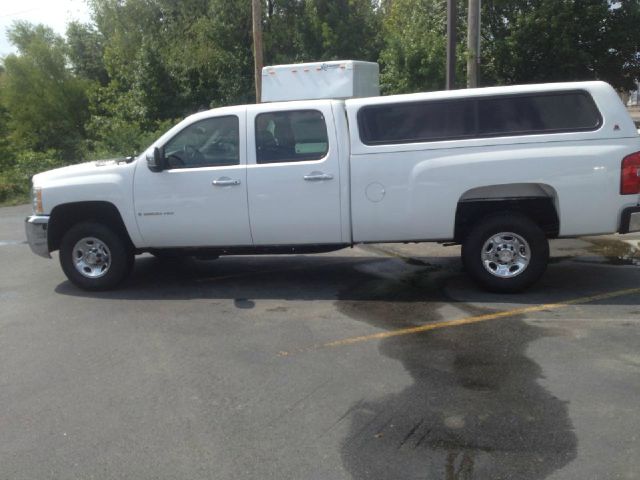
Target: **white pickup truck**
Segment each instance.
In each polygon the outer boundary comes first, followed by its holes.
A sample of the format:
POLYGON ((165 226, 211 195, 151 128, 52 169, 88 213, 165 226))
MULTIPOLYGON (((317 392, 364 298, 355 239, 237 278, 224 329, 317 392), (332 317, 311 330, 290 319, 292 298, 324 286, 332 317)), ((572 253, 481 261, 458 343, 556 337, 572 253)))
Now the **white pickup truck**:
POLYGON ((121 282, 132 269, 135 255, 145 252, 211 256, 324 252, 369 242, 452 242, 462 244, 462 257, 467 272, 484 288, 505 292, 522 290, 537 280, 545 270, 549 254, 548 239, 640 230, 640 136, 615 91, 605 82, 583 82, 486 88, 340 100, 328 99, 278 102, 220 108, 192 115, 169 130, 139 156, 120 161, 91 162, 41 173, 33 177, 33 215, 26 220, 27 237, 34 253, 46 257, 58 249, 62 268, 71 282, 84 289, 109 289, 121 282))

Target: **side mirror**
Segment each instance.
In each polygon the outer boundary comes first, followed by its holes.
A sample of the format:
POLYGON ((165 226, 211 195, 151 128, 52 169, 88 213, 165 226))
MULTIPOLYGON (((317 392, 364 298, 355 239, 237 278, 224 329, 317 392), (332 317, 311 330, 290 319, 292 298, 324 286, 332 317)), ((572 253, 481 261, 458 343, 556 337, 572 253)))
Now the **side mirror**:
POLYGON ((165 160, 161 150, 157 147, 155 147, 153 152, 153 156, 147 156, 147 164, 150 171, 155 172, 160 172, 164 170, 165 166, 165 160))

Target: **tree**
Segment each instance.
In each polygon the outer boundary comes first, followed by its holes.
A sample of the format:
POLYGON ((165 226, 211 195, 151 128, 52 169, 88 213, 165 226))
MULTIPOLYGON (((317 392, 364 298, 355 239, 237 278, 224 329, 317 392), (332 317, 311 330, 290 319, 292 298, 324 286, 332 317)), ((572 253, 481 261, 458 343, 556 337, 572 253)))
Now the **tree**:
POLYGON ((380 61, 382 65, 381 85, 384 93, 402 93, 443 89, 445 81, 446 37, 446 3, 441 0, 396 0, 388 2, 383 28, 385 45, 380 55, 380 61))
POLYGON ((2 83, 2 103, 8 112, 11 141, 21 148, 42 151, 53 149, 70 158, 80 157, 88 104, 86 94, 87 82, 74 76, 68 68, 64 41, 50 29, 41 25, 35 26, 26 22, 17 22, 8 32, 9 40, 18 48, 18 55, 8 55, 4 61, 5 72, 2 83))
POLYGON ((637 27, 640 18, 638 1, 610 2, 606 0, 489 0, 483 3, 484 47, 483 57, 488 59, 483 70, 488 82, 505 84, 600 79, 608 81, 618 88, 630 88, 640 73, 638 61, 638 47, 640 43, 640 32, 637 27))
POLYGON ((620 89, 635 89, 635 81, 640 79, 640 32, 638 28, 640 24, 640 1, 623 1, 616 4, 616 8, 611 9, 607 18, 607 24, 606 28, 608 41, 608 47, 603 59, 599 63, 597 67, 599 78, 609 82, 620 89))
MULTIPOLYGON (((9 118, 8 111, 0 101, 0 172, 4 171, 10 167, 12 163, 10 156, 10 151, 11 151, 9 139, 10 130, 9 129, 9 118)), ((3 85, 6 78, 4 68, 0 65, 0 92, 3 92, 3 85)))
POLYGON ((75 74, 80 77, 95 81, 102 85, 107 85, 109 78, 104 62, 104 37, 90 24, 84 24, 77 22, 72 22, 68 24, 66 32, 67 52, 75 74))
POLYGON ((306 24, 301 32, 306 53, 311 60, 355 59, 376 61, 380 53, 381 41, 379 34, 381 25, 379 11, 375 9, 371 0, 307 0, 304 4, 304 12, 306 24))

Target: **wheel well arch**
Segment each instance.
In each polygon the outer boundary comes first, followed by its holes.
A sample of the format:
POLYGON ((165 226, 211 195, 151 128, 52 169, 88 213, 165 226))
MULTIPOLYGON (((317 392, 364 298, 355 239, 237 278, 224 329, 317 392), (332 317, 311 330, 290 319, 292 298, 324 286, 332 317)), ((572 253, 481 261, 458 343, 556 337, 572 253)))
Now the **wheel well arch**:
POLYGON ((536 183, 516 183, 514 184, 493 185, 474 188, 463 193, 458 202, 456 210, 454 236, 455 242, 462 242, 466 235, 476 222, 490 215, 500 212, 512 212, 525 215, 533 220, 544 232, 549 239, 559 236, 560 226, 558 211, 558 199, 555 189, 549 185, 536 183))
POLYGON ((116 206, 112 203, 105 201, 87 201, 62 204, 54 207, 50 215, 47 234, 49 251, 58 250, 63 236, 72 226, 78 223, 90 221, 105 224, 112 228, 119 234, 133 247, 132 242, 120 213, 116 206))

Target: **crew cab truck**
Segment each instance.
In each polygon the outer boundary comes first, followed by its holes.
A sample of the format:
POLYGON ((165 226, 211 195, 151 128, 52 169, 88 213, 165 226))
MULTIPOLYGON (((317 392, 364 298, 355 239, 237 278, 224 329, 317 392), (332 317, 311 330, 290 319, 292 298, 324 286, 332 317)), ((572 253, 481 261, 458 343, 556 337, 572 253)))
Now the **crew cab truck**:
POLYGON ((41 173, 33 177, 34 214, 26 220, 27 236, 33 252, 46 258, 57 249, 64 274, 78 287, 93 290, 114 288, 132 269, 135 255, 144 252, 217 256, 221 255, 325 252, 368 242, 450 242, 462 244, 462 260, 470 277, 491 291, 510 292, 525 289, 542 276, 549 258, 548 239, 640 230, 640 136, 613 88, 602 81, 484 88, 363 98, 301 100, 226 107, 193 114, 169 130, 139 156, 121 161, 91 162, 41 173))

